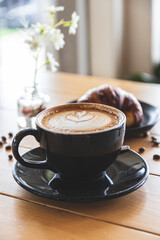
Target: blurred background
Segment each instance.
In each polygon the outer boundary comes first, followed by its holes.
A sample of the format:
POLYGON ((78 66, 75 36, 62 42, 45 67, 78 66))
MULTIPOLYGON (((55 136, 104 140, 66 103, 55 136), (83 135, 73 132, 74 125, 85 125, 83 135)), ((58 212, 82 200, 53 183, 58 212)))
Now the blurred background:
POLYGON ((21 21, 24 17, 29 20, 31 25, 38 21, 44 23, 48 21, 44 9, 53 4, 65 6, 65 11, 57 15, 58 21, 62 18, 69 20, 74 9, 80 16, 79 27, 77 33, 74 37, 68 34, 68 30, 64 31, 66 44, 63 49, 56 53, 55 57, 60 64, 59 71, 99 76, 111 78, 129 79, 135 81, 139 81, 160 83, 160 1, 158 0, 92 0, 39 0, 0 0, 0 78, 8 77, 12 78, 19 77, 32 78, 34 65, 31 55, 28 51, 21 33, 21 21))

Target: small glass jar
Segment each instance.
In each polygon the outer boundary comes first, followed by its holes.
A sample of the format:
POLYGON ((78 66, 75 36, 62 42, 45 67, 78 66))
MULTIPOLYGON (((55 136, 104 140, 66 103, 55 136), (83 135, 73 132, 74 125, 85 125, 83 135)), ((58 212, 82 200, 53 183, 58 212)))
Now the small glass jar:
POLYGON ((26 127, 35 127, 35 120, 38 113, 47 108, 48 103, 50 99, 48 95, 41 92, 36 88, 38 87, 26 87, 24 91, 24 94, 19 98, 17 102, 18 108, 18 125, 23 128, 26 127))

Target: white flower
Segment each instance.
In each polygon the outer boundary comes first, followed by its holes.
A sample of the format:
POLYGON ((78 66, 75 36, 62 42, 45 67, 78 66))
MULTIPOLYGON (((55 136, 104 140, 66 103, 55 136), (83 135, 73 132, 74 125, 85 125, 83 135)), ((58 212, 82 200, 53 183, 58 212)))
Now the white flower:
POLYGON ((32 27, 25 30, 26 36, 26 38, 25 43, 29 44, 31 50, 33 51, 37 51, 39 47, 40 48, 45 47, 50 40, 49 34, 50 30, 48 25, 44 24, 37 23, 37 24, 30 26, 32 27))
POLYGON ((48 33, 50 27, 46 24, 37 23, 35 24, 34 24, 30 27, 33 29, 35 29, 33 30, 39 34, 44 35, 48 33))
POLYGON ((64 6, 60 6, 56 7, 53 5, 49 7, 45 10, 51 13, 52 14, 57 13, 55 12, 63 11, 64 10, 64 6))
POLYGON ((52 71, 55 72, 57 71, 57 67, 59 67, 59 63, 55 60, 52 53, 48 52, 47 53, 47 64, 50 65, 52 71))
POLYGON ((31 34, 31 31, 28 35, 28 37, 25 41, 25 43, 29 44, 31 50, 33 51, 37 51, 38 49, 38 48, 42 47, 43 43, 41 38, 40 35, 32 32, 31 34))
POLYGON ((74 13, 73 11, 72 15, 71 24, 69 28, 69 34, 75 34, 76 32, 77 27, 78 29, 78 22, 80 18, 75 11, 74 13))
POLYGON ((60 29, 52 29, 50 33, 51 40, 53 43, 56 50, 60 50, 62 47, 63 49, 63 47, 65 43, 64 39, 64 35, 61 31, 60 29))

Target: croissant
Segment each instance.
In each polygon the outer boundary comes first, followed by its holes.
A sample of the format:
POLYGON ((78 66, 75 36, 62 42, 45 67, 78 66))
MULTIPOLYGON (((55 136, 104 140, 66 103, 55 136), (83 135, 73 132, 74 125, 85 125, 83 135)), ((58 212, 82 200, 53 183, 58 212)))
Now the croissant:
POLYGON ((84 94, 83 96, 78 99, 78 102, 82 102, 99 103, 108 105, 119 109, 126 114, 126 121, 127 127, 131 127, 136 126, 142 121, 143 117, 143 112, 142 108, 140 104, 134 95, 125 91, 120 88, 116 87, 113 88, 112 86, 105 84, 98 87, 91 89, 84 94))

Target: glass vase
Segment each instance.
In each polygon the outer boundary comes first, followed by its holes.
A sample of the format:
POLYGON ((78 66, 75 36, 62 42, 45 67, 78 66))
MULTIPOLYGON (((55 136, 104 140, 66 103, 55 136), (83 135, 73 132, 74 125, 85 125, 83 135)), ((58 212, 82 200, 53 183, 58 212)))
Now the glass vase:
POLYGON ((24 94, 19 98, 17 102, 18 108, 18 123, 19 127, 23 128, 26 127, 35 127, 35 120, 38 113, 47 108, 48 103, 50 99, 48 95, 43 93, 36 88, 38 87, 26 87, 24 90, 24 94))

